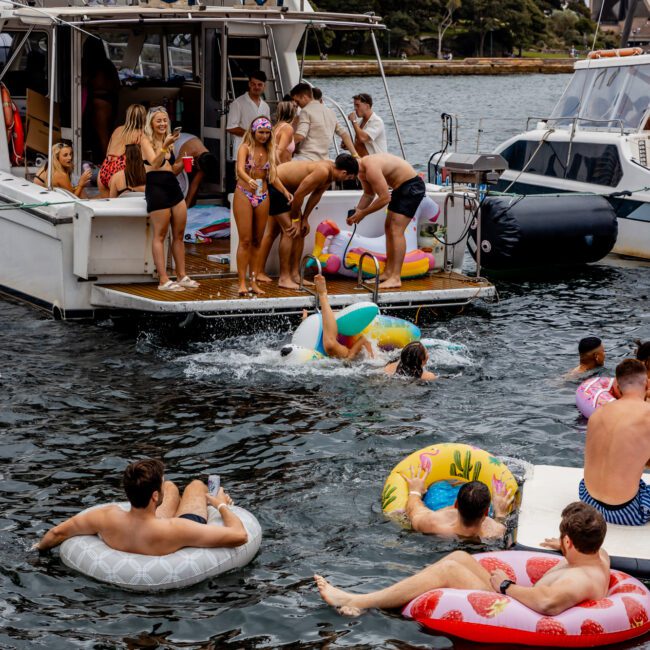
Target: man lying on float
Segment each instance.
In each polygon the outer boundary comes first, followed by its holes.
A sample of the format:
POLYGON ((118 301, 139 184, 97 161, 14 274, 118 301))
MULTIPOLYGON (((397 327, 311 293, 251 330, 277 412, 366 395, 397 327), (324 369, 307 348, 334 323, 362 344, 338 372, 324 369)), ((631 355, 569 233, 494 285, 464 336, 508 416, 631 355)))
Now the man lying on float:
POLYGON ((645 401, 648 382, 645 364, 636 359, 625 359, 616 367, 616 381, 621 397, 596 409, 589 419, 586 438, 584 462, 584 478, 579 485, 579 498, 597 509, 610 524, 641 526, 650 521, 650 488, 642 479, 643 470, 650 465, 650 403, 645 401))
POLYGON ((515 495, 508 492, 496 493, 492 499, 489 488, 481 481, 473 481, 463 484, 459 491, 454 505, 434 511, 427 507, 421 499, 427 490, 426 481, 426 474, 419 465, 415 470, 411 467, 410 476, 402 474, 408 485, 409 491, 406 507, 406 513, 413 529, 418 532, 448 537, 455 537, 471 539, 490 539, 503 538, 507 529, 501 521, 505 519, 515 495), (495 518, 491 519, 488 515, 491 501, 493 505, 495 518))
POLYGON ((187 546, 204 548, 237 547, 248 542, 248 535, 241 521, 228 507, 234 502, 221 488, 216 496, 209 495, 206 484, 198 480, 192 481, 185 489, 181 498, 177 487, 172 481, 164 481, 164 465, 160 460, 146 459, 129 464, 124 472, 123 485, 132 509, 126 511, 116 505, 110 505, 78 514, 49 530, 33 548, 42 551, 46 551, 60 544, 70 537, 84 535, 99 535, 106 544, 115 550, 153 556, 167 555, 187 546), (207 525, 207 504, 218 509, 223 520, 223 526, 207 525))
POLYGON ((456 551, 414 575, 384 589, 366 594, 353 594, 334 587, 321 576, 314 576, 321 596, 325 602, 337 608, 341 614, 355 616, 370 608, 392 609, 402 607, 418 596, 433 589, 444 588, 482 590, 506 594, 534 611, 549 616, 554 616, 586 600, 599 600, 607 594, 610 577, 610 564, 608 554, 601 548, 606 532, 606 523, 601 514, 592 507, 580 502, 574 502, 563 509, 559 539, 546 539, 545 546, 561 551, 565 558, 530 587, 517 585, 501 570, 489 572, 470 555, 463 551, 456 551))

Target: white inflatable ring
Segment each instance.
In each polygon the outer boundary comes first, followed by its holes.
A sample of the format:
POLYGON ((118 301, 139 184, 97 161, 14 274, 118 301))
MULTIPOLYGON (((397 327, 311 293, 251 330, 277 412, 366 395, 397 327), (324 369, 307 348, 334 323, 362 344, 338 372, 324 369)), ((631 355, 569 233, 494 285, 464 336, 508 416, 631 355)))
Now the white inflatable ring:
MULTIPOLYGON (((262 532, 260 524, 251 513, 241 507, 232 507, 233 512, 240 518, 248 534, 248 543, 236 548, 203 548, 187 547, 165 556, 151 556, 117 551, 106 545, 100 537, 94 535, 76 536, 63 542, 60 549, 61 558, 66 565, 92 578, 124 589, 136 591, 157 591, 183 588, 233 569, 245 566, 254 558, 261 544, 262 532)), ((215 508, 208 507, 208 525, 222 525, 221 516, 215 508)), ((131 507, 128 503, 113 504, 127 510, 131 507)), ((95 506, 87 510, 104 506, 95 506)))

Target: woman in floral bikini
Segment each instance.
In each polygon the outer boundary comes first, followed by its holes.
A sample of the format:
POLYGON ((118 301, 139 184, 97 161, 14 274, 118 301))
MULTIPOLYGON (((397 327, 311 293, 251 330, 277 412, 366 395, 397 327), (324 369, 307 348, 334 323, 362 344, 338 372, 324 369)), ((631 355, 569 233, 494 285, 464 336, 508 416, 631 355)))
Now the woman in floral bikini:
POLYGON ((111 137, 105 159, 99 171, 97 182, 101 197, 105 198, 109 196, 109 191, 111 178, 116 172, 124 170, 126 165, 126 146, 132 144, 139 144, 142 136, 147 114, 145 107, 136 103, 128 107, 124 125, 117 127, 111 137))
POLYGON ((268 183, 272 183, 290 202, 293 198, 277 177, 274 144, 271 136, 272 126, 267 117, 259 117, 254 120, 244 136, 237 157, 237 183, 233 201, 233 210, 239 237, 237 253, 237 263, 239 283, 239 295, 246 295, 251 291, 257 294, 263 294, 256 281, 256 275, 260 270, 259 249, 269 212, 268 183), (246 278, 250 267, 251 289, 247 287, 246 278))

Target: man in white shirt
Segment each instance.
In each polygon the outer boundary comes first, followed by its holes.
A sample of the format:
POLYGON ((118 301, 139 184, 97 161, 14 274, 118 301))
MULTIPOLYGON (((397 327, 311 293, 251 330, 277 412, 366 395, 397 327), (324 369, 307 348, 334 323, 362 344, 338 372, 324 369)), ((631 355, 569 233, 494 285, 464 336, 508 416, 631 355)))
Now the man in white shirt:
POLYGON ((354 110, 348 117, 355 131, 355 150, 362 156, 388 152, 384 123, 381 117, 372 111, 372 107, 373 103, 370 94, 362 93, 354 96, 354 110))
POLYGON ((267 79, 266 75, 263 71, 259 70, 249 74, 248 92, 238 97, 230 104, 229 109, 226 129, 232 136, 232 159, 236 160, 239 146, 246 131, 250 126, 254 119, 260 116, 264 116, 270 119, 270 109, 268 104, 262 99, 267 79))
POLYGON ((329 148, 335 133, 341 138, 345 147, 354 158, 358 156, 349 133, 339 124, 333 111, 318 101, 314 100, 312 89, 308 83, 298 83, 290 92, 291 98, 301 109, 298 120, 298 124, 294 136, 298 149, 294 159, 312 161, 329 160, 329 148))

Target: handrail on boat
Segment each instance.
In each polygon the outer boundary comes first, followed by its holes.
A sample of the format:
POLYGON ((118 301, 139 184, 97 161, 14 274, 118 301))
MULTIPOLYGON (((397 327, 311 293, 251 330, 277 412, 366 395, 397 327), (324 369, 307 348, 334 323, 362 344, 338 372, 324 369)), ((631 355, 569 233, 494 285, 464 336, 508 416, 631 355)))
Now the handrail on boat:
POLYGON ((571 121, 571 126, 572 132, 575 131, 576 125, 579 121, 588 122, 592 124, 602 124, 607 125, 613 123, 619 127, 621 136, 624 136, 624 125, 623 120, 619 118, 615 118, 603 120, 598 120, 590 118, 573 116, 557 117, 545 117, 529 116, 526 121, 526 131, 530 129, 530 124, 532 120, 547 122, 571 121))
POLYGON ((364 288, 371 292, 373 301, 376 305, 378 302, 380 269, 378 260, 370 251, 364 251, 359 258, 358 266, 357 283, 356 289, 360 289, 364 288), (363 282, 363 261, 365 257, 369 257, 373 260, 375 267, 374 284, 374 288, 370 287, 363 282))
POLYGON ((307 292, 314 296, 316 303, 315 307, 317 311, 320 311, 320 300, 317 292, 304 286, 304 276, 308 262, 313 261, 316 265, 318 270, 318 274, 322 276, 322 266, 320 260, 312 254, 305 254, 301 260, 300 267, 300 275, 299 290, 307 292))

